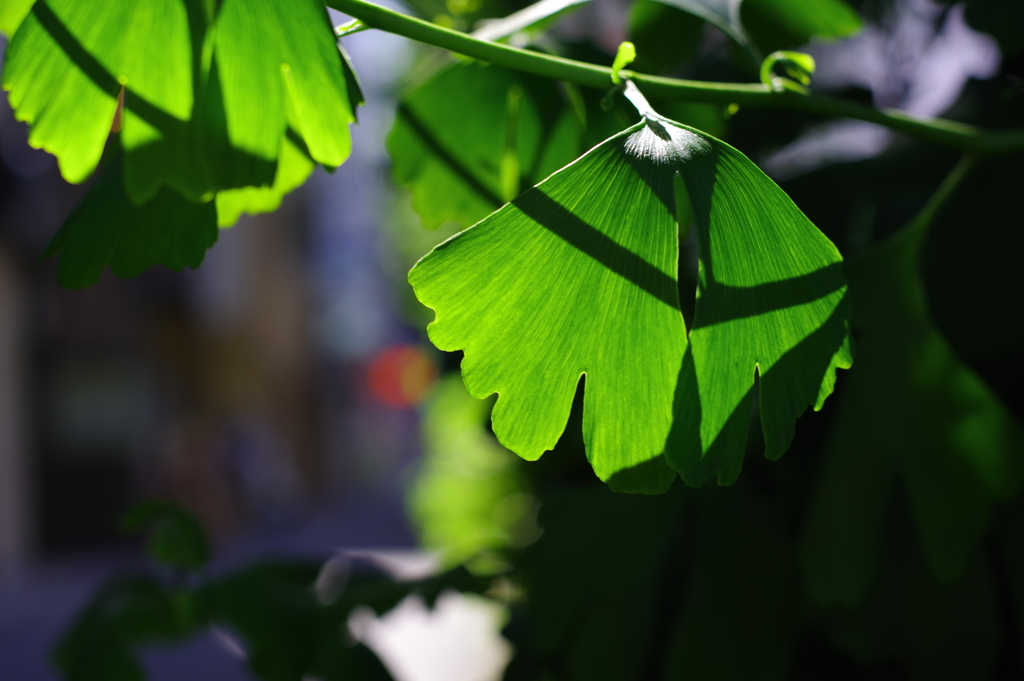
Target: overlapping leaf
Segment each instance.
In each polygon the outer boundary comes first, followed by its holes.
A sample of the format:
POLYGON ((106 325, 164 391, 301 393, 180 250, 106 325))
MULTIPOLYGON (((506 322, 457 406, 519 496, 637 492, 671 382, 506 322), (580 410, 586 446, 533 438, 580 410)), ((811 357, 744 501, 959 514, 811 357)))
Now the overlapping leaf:
POLYGON ((235 224, 243 212, 251 214, 273 212, 279 208, 284 196, 304 183, 313 172, 315 165, 302 139, 289 127, 283 136, 273 185, 264 187, 247 187, 223 190, 216 194, 216 204, 218 223, 219 227, 229 227, 235 224))
POLYGON ((664 491, 674 476, 660 457, 672 418, 672 390, 686 341, 676 285, 677 250, 672 173, 630 152, 629 141, 647 128, 642 123, 614 136, 469 230, 441 244, 412 270, 409 277, 420 300, 438 313, 429 330, 431 339, 441 350, 464 350, 463 375, 471 395, 481 398, 496 392, 500 395, 492 415, 495 434, 502 443, 525 458, 535 459, 555 445, 564 428, 580 376, 587 374, 584 426, 588 457, 599 477, 622 489, 664 491))
POLYGON ((410 190, 413 206, 428 229, 436 228, 449 219, 468 227, 581 154, 588 146, 621 129, 622 125, 609 126, 611 116, 577 101, 577 110, 571 108, 557 85, 549 80, 475 62, 460 62, 447 67, 407 95, 399 105, 394 126, 387 140, 395 180, 410 190), (470 109, 462 105, 467 101, 474 103, 470 109), (597 129, 599 136, 595 140, 591 134, 597 129), (582 124, 586 116, 590 125, 582 124))
POLYGON ((154 199, 140 207, 131 202, 124 191, 120 158, 115 154, 92 188, 62 227, 48 248, 47 255, 59 255, 58 282, 67 288, 81 288, 94 284, 108 265, 116 276, 132 277, 157 264, 161 264, 173 270, 198 267, 218 236, 216 207, 213 203, 199 204, 188 201, 169 188, 163 188, 154 199))
POLYGON ((463 375, 471 395, 499 394, 493 416, 494 432, 505 446, 531 460, 553 447, 563 431, 577 384, 585 373, 584 430, 587 453, 596 473, 616 490, 662 492, 674 477, 664 458, 693 485, 716 474, 723 485, 734 481, 742 462, 755 370, 762 374, 761 413, 769 457, 776 458, 788 447, 796 417, 808 406, 820 407, 832 388, 835 368, 850 365, 845 286, 838 252, 777 187, 744 156, 722 142, 658 116, 646 107, 644 121, 613 137, 471 228, 439 246, 414 268, 409 278, 420 300, 438 313, 429 336, 443 350, 464 350, 463 375), (694 329, 687 344, 676 280, 678 252, 672 177, 678 170, 686 184, 702 247, 701 275, 694 329))
POLYGON ((701 252, 696 309, 688 346, 676 387, 675 419, 666 450, 670 464, 694 485, 716 475, 720 484, 730 484, 739 473, 745 450, 755 371, 759 377, 759 408, 768 459, 777 459, 787 450, 793 436, 795 419, 810 405, 819 410, 833 388, 836 368, 847 368, 853 363, 847 322, 851 312, 838 250, 767 176, 737 150, 709 136, 706 148, 677 166, 687 188, 701 252))
POLYGON ((154 0, 144 5, 133 0, 113 0, 105 4, 102 12, 96 12, 93 5, 73 0, 42 0, 36 2, 12 39, 4 65, 3 88, 10 91, 10 102, 18 119, 30 123, 29 144, 56 154, 62 174, 70 182, 83 182, 98 165, 114 116, 121 87, 131 85, 126 98, 130 104, 136 97, 144 109, 167 125, 188 120, 193 106, 193 80, 188 12, 182 0, 154 0))
POLYGON ((860 329, 858 370, 852 373, 841 402, 805 530, 802 558, 810 592, 819 602, 855 605, 862 600, 875 576, 881 543, 897 480, 905 481, 925 554, 932 572, 945 581, 963 574, 988 523, 994 503, 1014 497, 1024 482, 1024 432, 980 378, 954 356, 948 344, 929 319, 917 268, 918 241, 905 235, 879 247, 851 267, 851 287, 857 300, 856 326, 860 329))
POLYGON ((343 55, 337 48, 323 4, 315 0, 225 0, 216 6, 197 0, 112 0, 99 15, 88 4, 71 0, 39 0, 13 38, 4 68, 4 86, 18 117, 31 125, 30 143, 56 154, 64 177, 73 182, 86 180, 99 162, 121 95, 123 102, 124 183, 128 196, 139 206, 154 198, 165 184, 193 201, 206 202, 219 190, 265 186, 270 192, 240 192, 225 198, 222 222, 242 211, 257 212, 275 204, 279 196, 308 176, 310 166, 295 155, 300 148, 315 162, 330 166, 340 165, 349 153, 348 123, 353 122, 357 84, 343 55), (278 169, 279 157, 288 167, 278 169))

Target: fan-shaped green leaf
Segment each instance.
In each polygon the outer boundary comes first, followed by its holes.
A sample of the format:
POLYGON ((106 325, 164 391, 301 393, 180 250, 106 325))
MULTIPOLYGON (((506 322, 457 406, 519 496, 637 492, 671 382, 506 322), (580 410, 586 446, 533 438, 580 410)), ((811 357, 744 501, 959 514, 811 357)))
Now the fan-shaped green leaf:
POLYGON ((123 188, 120 158, 115 154, 92 188, 62 227, 48 248, 47 255, 60 255, 57 277, 61 285, 70 288, 81 288, 95 283, 107 265, 119 277, 133 277, 157 263, 174 270, 199 266, 206 252, 217 240, 217 215, 214 203, 196 204, 186 200, 169 188, 162 189, 153 200, 140 207, 130 201, 123 188))
POLYGON ((660 459, 672 417, 672 390, 686 341, 676 285, 677 249, 672 173, 631 151, 630 140, 647 128, 643 123, 614 136, 470 229, 441 244, 414 267, 409 278, 420 300, 438 313, 429 329, 431 340, 442 350, 464 350, 463 375, 471 395, 481 398, 496 392, 500 394, 492 415, 495 435, 506 446, 531 461, 553 447, 562 433, 580 377, 586 373, 584 430, 587 454, 598 476, 623 490, 664 491, 675 476, 660 459))
POLYGON ((154 0, 143 5, 133 0, 110 0, 99 13, 92 4, 69 0, 41 0, 35 3, 11 42, 4 67, 3 88, 10 91, 10 102, 18 119, 31 124, 29 143, 56 155, 64 178, 71 182, 82 182, 92 173, 98 163, 111 126, 122 86, 127 90, 126 100, 139 107, 139 115, 150 117, 152 124, 174 125, 188 120, 193 103, 189 18, 182 0, 154 0))
POLYGON ((216 36, 217 69, 223 93, 226 128, 232 146, 245 150, 257 158, 271 160, 276 159, 286 121, 285 97, 294 115, 296 129, 305 141, 313 160, 328 166, 338 166, 347 158, 350 148, 348 124, 354 121, 349 105, 345 72, 324 5, 316 0, 223 0, 217 17, 216 36))
MULTIPOLYGON (((353 73, 336 45, 324 5, 316 0, 224 0, 213 18, 211 6, 198 0, 157 0, 142 5, 134 0, 113 0, 98 15, 89 5, 68 0, 38 1, 12 41, 4 72, 4 83, 18 118, 31 124, 30 143, 56 154, 64 177, 73 183, 85 180, 96 167, 111 127, 120 94, 123 98, 124 184, 129 197, 139 206, 152 199, 165 183, 193 201, 210 201, 218 190, 248 187, 275 187, 268 194, 275 197, 299 182, 293 150, 283 138, 289 124, 315 161, 331 166, 341 165, 350 151, 348 124, 354 121, 352 106, 361 98, 353 73), (291 154, 288 170, 276 171, 280 154, 291 154)), ((258 212, 274 202, 266 192, 233 194, 233 212, 258 212)))
POLYGON ((819 407, 831 391, 836 367, 849 367, 848 304, 838 251, 755 165, 727 144, 660 117, 641 101, 645 121, 615 136, 473 227, 439 246, 413 269, 409 278, 420 300, 438 313, 429 336, 443 350, 464 350, 463 375, 472 395, 500 394, 492 418, 499 441, 529 460, 552 448, 564 429, 577 382, 586 373, 584 437, 594 471, 615 489, 654 492, 665 489, 673 477, 662 462, 662 452, 690 485, 717 474, 722 485, 733 482, 742 464, 755 370, 761 374, 761 410, 768 457, 777 459, 789 446, 795 420, 807 406, 819 407), (673 175, 677 170, 685 180, 702 248, 701 274, 694 328, 687 344, 676 284, 678 248, 674 219, 673 175))
POLYGON ((285 195, 303 184, 312 173, 315 166, 302 139, 290 127, 283 137, 273 185, 266 187, 247 187, 219 191, 216 196, 218 227, 229 227, 235 224, 243 213, 254 214, 272 212, 278 209, 285 195))
POLYGON ((848 326, 850 308, 839 251, 768 177, 741 153, 710 136, 704 148, 677 166, 688 191, 700 248, 700 270, 694 322, 676 390, 676 416, 666 449, 670 462, 689 484, 699 484, 716 474, 720 484, 731 484, 739 473, 745 450, 755 372, 760 376, 760 415, 768 459, 778 459, 788 448, 793 436, 795 419, 809 406, 820 409, 833 387, 835 369, 851 367, 852 359, 848 326))

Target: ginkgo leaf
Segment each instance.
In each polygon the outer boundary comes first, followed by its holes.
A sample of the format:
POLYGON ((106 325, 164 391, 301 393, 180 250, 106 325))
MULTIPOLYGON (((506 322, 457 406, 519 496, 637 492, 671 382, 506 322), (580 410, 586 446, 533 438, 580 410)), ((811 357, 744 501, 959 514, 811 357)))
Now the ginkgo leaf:
POLYGON ((354 119, 350 108, 344 67, 324 5, 319 0, 223 0, 216 21, 216 64, 224 101, 224 114, 228 138, 233 146, 247 151, 257 158, 272 160, 276 158, 287 117, 286 104, 292 108, 296 130, 305 141, 311 156, 317 162, 335 168, 347 158, 350 148, 348 126, 354 119))
POLYGON ((135 0, 111 0, 98 15, 90 6, 71 0, 38 1, 12 40, 2 81, 18 118, 30 124, 30 143, 55 154, 67 181, 82 182, 95 170, 111 128, 119 98, 123 100, 122 142, 125 186, 128 196, 141 207, 166 184, 194 202, 210 201, 218 190, 281 185, 277 165, 286 128, 291 125, 315 161, 332 167, 342 164, 350 150, 348 124, 354 121, 352 103, 361 98, 353 72, 337 47, 324 5, 316 0, 224 0, 217 7, 194 0, 156 0, 142 5, 135 0))
POLYGON ((218 237, 216 208, 213 203, 199 204, 188 201, 169 188, 162 189, 153 200, 140 207, 131 202, 123 188, 120 159, 114 154, 91 189, 62 227, 47 249, 47 256, 60 255, 57 278, 61 286, 74 289, 86 287, 96 282, 107 265, 118 277, 133 277, 159 263, 177 272, 185 267, 197 268, 218 237))
MULTIPOLYGON (((707 144, 677 167, 686 185, 700 249, 700 267, 694 321, 676 389, 676 416, 666 449, 669 461, 687 483, 697 485, 716 475, 720 484, 731 484, 740 472, 745 450, 755 373, 759 376, 759 408, 768 459, 777 459, 790 447, 796 418, 810 405, 819 410, 833 388, 836 368, 850 368, 852 361, 848 321, 851 311, 839 252, 833 244, 812 224, 781 189, 741 153, 721 141, 706 136, 707 144)), ((675 145, 676 130, 665 120, 673 141, 650 136, 652 145, 675 145)))
POLYGON ((216 203, 218 226, 223 228, 233 226, 244 213, 254 214, 272 212, 279 208, 284 196, 303 184, 313 172, 315 165, 302 139, 290 127, 284 134, 273 185, 266 187, 247 187, 219 191, 216 196, 216 203))
POLYGON ((519 194, 522 186, 530 186, 578 156, 581 128, 564 107, 554 82, 477 62, 460 62, 447 67, 404 98, 397 110, 395 124, 387 140, 395 180, 410 190, 413 206, 426 228, 433 229, 450 219, 468 227, 519 194), (475 103, 471 110, 462 106, 467 96, 475 103), (556 100, 554 112, 544 100, 556 100))
POLYGON ((819 408, 832 389, 835 368, 851 365, 847 320, 849 311, 839 253, 777 186, 740 153, 720 141, 657 115, 630 83, 626 91, 645 117, 643 122, 616 135, 470 229, 441 244, 412 270, 409 277, 419 299, 438 314, 428 329, 432 341, 443 350, 464 350, 463 377, 473 396, 499 395, 493 414, 494 431, 502 444, 530 460, 552 448, 562 433, 579 378, 585 374, 584 435, 588 457, 598 476, 616 489, 657 493, 672 481, 661 455, 694 486, 717 474, 720 484, 730 484, 740 472, 756 371, 761 375, 761 413, 768 458, 778 458, 789 446, 796 418, 809 406, 819 408), (676 283, 678 252, 673 184, 676 171, 685 182, 701 245, 701 272, 694 326, 687 344, 676 283))
MULTIPOLYGON (((350 148, 348 124, 354 121, 352 102, 361 99, 354 73, 336 45, 324 6, 315 0, 227 0, 220 5, 213 28, 205 34, 193 34, 195 68, 202 76, 195 99, 198 103, 188 124, 155 124, 140 115, 130 91, 126 93, 124 137, 127 189, 136 203, 144 203, 164 181, 194 201, 209 201, 217 190, 250 187, 281 187, 282 174, 276 167, 279 155, 290 152, 283 136, 289 125, 302 140, 313 160, 333 168, 346 159, 350 148)), ((259 213, 268 193, 242 192, 233 196, 236 204, 248 195, 256 202, 239 210, 259 213)))
POLYGON ((602 111, 596 100, 568 85, 563 89, 549 80, 477 62, 460 62, 445 68, 402 99, 387 144, 395 180, 409 189, 413 207, 427 229, 433 229, 450 220, 468 227, 580 155, 583 151, 621 130, 628 122, 619 120, 615 112, 602 111), (475 103, 470 109, 463 105, 467 98, 475 103))
POLYGON ((441 244, 417 264, 408 277, 419 299, 438 314, 428 329, 431 340, 442 350, 464 350, 463 377, 471 395, 480 398, 499 393, 492 417, 494 432, 502 444, 531 461, 554 446, 564 429, 578 384, 585 373, 584 432, 588 458, 598 476, 616 489, 661 493, 675 477, 661 456, 671 422, 673 389, 686 341, 676 282, 678 252, 672 174, 654 159, 637 156, 630 142, 647 128, 643 122, 611 138, 470 229, 441 244))
POLYGON ((0 6, 0 33, 4 33, 9 37, 13 35, 24 18, 30 10, 34 0, 5 0, 0 6))
POLYGON ((905 482, 928 565, 936 576, 947 581, 963 574, 989 521, 994 503, 1015 497, 1024 482, 1024 433, 1004 406, 978 376, 955 357, 943 335, 931 324, 917 270, 918 244, 908 237, 891 240, 857 261, 850 268, 851 289, 856 299, 855 327, 858 331, 858 369, 850 374, 841 399, 805 527, 801 557, 810 595, 823 604, 857 605, 864 597, 876 573, 882 539, 898 479, 905 482))
POLYGON ((139 115, 155 119, 168 126, 188 120, 193 104, 190 33, 185 4, 180 0, 154 0, 143 5, 133 0, 110 0, 99 13, 92 5, 74 0, 41 0, 35 3, 10 43, 3 73, 3 88, 10 91, 9 100, 17 119, 30 124, 29 143, 56 155, 62 173, 69 182, 83 182, 97 166, 110 130, 122 85, 130 91, 127 98, 140 107, 139 115))

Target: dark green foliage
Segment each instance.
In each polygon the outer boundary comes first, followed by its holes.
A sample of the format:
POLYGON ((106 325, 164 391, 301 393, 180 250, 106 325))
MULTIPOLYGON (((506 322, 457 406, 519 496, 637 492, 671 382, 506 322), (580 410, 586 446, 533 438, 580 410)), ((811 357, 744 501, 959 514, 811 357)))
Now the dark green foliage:
MULTIPOLYGON (((144 645, 180 641, 207 632, 212 624, 239 636, 251 672, 262 681, 292 681, 312 677, 328 681, 388 681, 391 677, 376 656, 365 646, 351 640, 346 626, 351 612, 358 607, 369 607, 382 615, 412 593, 420 595, 431 607, 444 589, 478 593, 490 588, 490 581, 474 577, 462 567, 419 582, 396 582, 384 573, 365 565, 354 564, 341 571, 324 571, 323 563, 303 561, 255 563, 221 576, 182 581, 179 574, 163 579, 148 575, 120 576, 99 589, 55 648, 53 661, 68 681, 142 681, 145 677, 136 655, 144 645)), ((124 530, 148 529, 147 552, 156 563, 179 570, 195 571, 208 561, 208 542, 196 519, 182 509, 164 502, 146 502, 135 507, 121 520, 124 530)))
POLYGON ((200 595, 185 589, 175 589, 146 576, 117 577, 101 588, 62 639, 54 653, 54 661, 68 681, 142 681, 145 677, 135 655, 135 648, 144 644, 179 640, 193 633, 203 622, 200 612, 202 601, 200 595))
POLYGON ((203 204, 189 202, 169 188, 162 188, 154 199, 140 207, 131 202, 124 190, 119 153, 114 153, 94 185, 54 238, 46 252, 47 256, 59 255, 58 282, 68 288, 83 288, 96 282, 107 266, 116 276, 133 277, 158 263, 178 272, 185 267, 197 268, 218 237, 216 207, 212 202, 203 204))
POLYGON ((204 567, 209 560, 210 549, 204 532, 195 517, 172 504, 165 502, 152 501, 140 503, 124 515, 121 521, 122 530, 129 532, 137 532, 143 530, 147 532, 147 554, 154 562, 172 568, 185 571, 195 571, 204 567))

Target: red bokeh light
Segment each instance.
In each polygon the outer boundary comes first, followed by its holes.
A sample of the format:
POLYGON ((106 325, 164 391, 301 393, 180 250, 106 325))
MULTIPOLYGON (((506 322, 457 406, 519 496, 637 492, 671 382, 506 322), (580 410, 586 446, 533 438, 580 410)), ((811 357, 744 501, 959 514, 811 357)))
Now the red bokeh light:
POLYGON ((422 400, 436 381, 438 374, 438 369, 433 357, 419 347, 412 345, 395 345, 384 349, 371 360, 367 372, 368 386, 373 396, 385 405, 397 408, 406 408, 414 406, 422 400))

